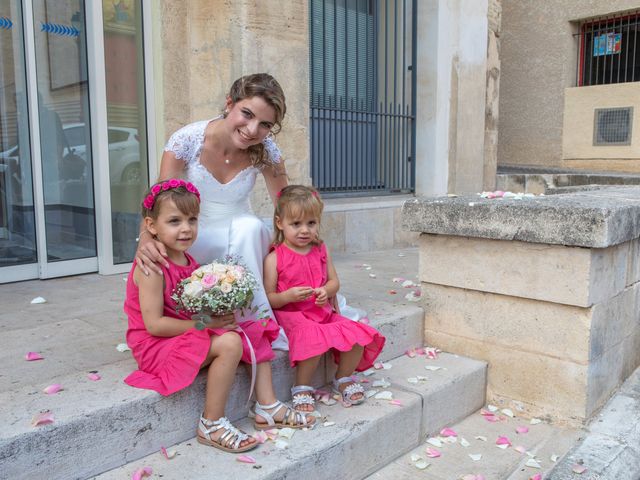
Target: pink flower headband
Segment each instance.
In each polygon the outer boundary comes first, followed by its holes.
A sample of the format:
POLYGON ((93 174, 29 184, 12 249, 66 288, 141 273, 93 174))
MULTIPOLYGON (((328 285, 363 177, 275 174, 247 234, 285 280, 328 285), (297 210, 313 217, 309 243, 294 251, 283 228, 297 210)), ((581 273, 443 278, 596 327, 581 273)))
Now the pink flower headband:
POLYGON ((183 187, 189 192, 194 194, 200 202, 200 194, 197 188, 193 184, 182 179, 176 179, 174 178, 157 184, 152 187, 150 193, 145 198, 142 204, 145 209, 152 210, 157 195, 164 191, 181 187, 183 187))

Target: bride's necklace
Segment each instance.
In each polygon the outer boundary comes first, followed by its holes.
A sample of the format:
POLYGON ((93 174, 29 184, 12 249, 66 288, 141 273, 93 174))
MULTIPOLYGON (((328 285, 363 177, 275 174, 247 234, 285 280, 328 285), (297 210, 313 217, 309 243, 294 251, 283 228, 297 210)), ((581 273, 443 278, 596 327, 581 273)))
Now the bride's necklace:
POLYGON ((224 163, 228 165, 232 162, 231 161, 229 158, 225 158, 227 159, 224 159, 224 163))

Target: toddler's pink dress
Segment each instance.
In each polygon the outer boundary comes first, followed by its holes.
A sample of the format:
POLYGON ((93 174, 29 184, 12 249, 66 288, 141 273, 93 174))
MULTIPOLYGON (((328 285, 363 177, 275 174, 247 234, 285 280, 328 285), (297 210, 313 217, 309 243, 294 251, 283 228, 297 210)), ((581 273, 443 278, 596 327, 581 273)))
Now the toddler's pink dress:
MULTIPOLYGON (((206 328, 200 331, 192 328, 180 335, 172 337, 153 336, 146 330, 140 308, 139 291, 133 279, 135 262, 128 276, 124 309, 128 317, 128 327, 126 339, 139 368, 125 379, 126 383, 135 387, 155 390, 163 395, 169 395, 186 387, 192 383, 199 371, 210 349, 210 336, 228 333, 227 329, 214 329, 206 328)), ((254 350, 257 363, 273 360, 274 356, 270 343, 278 337, 279 327, 273 319, 263 321, 246 321, 239 324, 249 338, 254 350)), ((163 315, 186 320, 190 319, 191 314, 183 311, 177 313, 175 302, 170 298, 176 286, 182 279, 189 277, 199 265, 189 254, 185 254, 189 262, 187 266, 180 266, 168 260, 169 267, 161 266, 164 277, 164 308, 163 315)), ((247 340, 244 335, 231 331, 235 334, 240 334, 243 344, 242 362, 251 363, 251 356, 247 340)))
MULTIPOLYGON (((322 306, 315 305, 315 295, 304 301, 290 303, 274 311, 277 320, 283 328, 289 340, 289 355, 291 366, 295 366, 298 361, 304 360, 332 350, 337 364, 340 352, 350 351, 356 343, 365 347, 362 359, 355 370, 362 371, 371 367, 385 344, 385 337, 372 327, 354 321, 335 313, 329 303, 322 306)), ((327 252, 324 244, 314 245, 307 254, 297 253, 283 244, 274 247, 277 257, 277 292, 285 291, 292 287, 307 286, 317 288, 327 283, 327 252)))

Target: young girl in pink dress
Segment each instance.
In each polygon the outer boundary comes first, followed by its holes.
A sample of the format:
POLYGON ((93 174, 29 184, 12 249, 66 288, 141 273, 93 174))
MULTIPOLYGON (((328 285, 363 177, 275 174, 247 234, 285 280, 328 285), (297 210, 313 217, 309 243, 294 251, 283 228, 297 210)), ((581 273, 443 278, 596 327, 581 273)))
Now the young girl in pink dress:
POLYGON ((146 276, 134 262, 128 278, 124 310, 128 317, 127 343, 140 368, 125 379, 126 383, 135 387, 155 390, 163 395, 169 395, 190 385, 203 367, 208 367, 204 410, 197 427, 197 441, 235 454, 257 447, 256 440, 232 425, 223 414, 239 361, 251 362, 251 354, 247 338, 251 343, 257 364, 256 395, 259 401, 278 404, 278 411, 282 410, 279 421, 274 421, 275 407, 269 404, 262 411, 263 415, 256 419, 256 424, 297 427, 305 426, 308 418, 279 403, 271 394, 270 362, 274 357, 270 343, 278 336, 279 328, 272 319, 262 322, 238 322, 233 314, 213 317, 210 323, 205 325, 192 320, 187 312, 177 312, 175 303, 171 296, 177 284, 189 276, 199 266, 186 251, 196 239, 198 231, 199 192, 192 184, 181 179, 171 179, 152 186, 143 203, 144 231, 163 244, 167 252, 168 266, 162 266, 162 275, 153 271, 146 276), (240 325, 245 334, 241 335, 235 330, 240 325))
POLYGON ((325 245, 318 237, 323 204, 316 190, 306 186, 292 185, 286 187, 279 193, 274 216, 274 226, 276 233, 273 249, 265 259, 264 276, 265 289, 276 318, 285 331, 290 345, 289 355, 291 366, 296 366, 296 381, 292 391, 294 408, 301 412, 313 411, 315 406, 313 395, 314 388, 309 385, 322 355, 330 349, 338 366, 333 385, 334 393, 341 395, 344 403, 354 405, 362 403, 365 399, 363 387, 351 378, 354 370, 362 371, 371 367, 384 346, 385 338, 375 329, 367 325, 353 321, 336 313, 329 302, 338 293, 339 281, 330 256, 325 245))

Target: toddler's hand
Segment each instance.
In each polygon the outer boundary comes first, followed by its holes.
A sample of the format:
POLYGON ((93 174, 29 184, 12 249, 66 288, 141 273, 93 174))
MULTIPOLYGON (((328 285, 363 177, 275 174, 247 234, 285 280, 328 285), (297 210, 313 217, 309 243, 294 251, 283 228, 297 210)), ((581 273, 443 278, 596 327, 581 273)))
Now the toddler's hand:
POLYGON ((212 320, 206 327, 213 328, 222 328, 230 330, 237 328, 236 320, 234 314, 228 314, 224 315, 218 315, 212 316, 212 320))
POLYGON ((315 304, 318 306, 322 306, 326 304, 328 300, 328 296, 326 291, 324 287, 319 287, 314 290, 314 295, 315 293, 316 299, 315 304))
POLYGON ((298 302, 306 300, 314 294, 314 289, 310 287, 293 287, 288 290, 289 302, 298 302))

